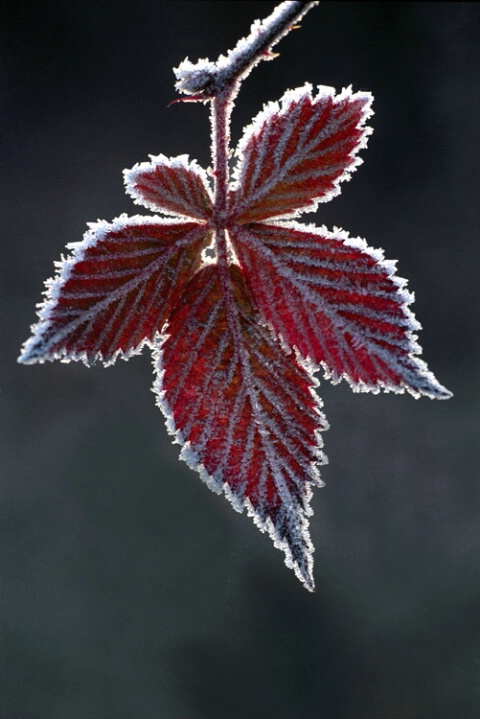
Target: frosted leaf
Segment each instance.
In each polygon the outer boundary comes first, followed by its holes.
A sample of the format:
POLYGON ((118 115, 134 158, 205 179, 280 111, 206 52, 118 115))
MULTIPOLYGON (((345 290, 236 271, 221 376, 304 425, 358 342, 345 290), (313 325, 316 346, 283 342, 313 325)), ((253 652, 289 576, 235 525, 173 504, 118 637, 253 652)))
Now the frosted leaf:
POLYGON ((287 92, 279 103, 268 104, 246 130, 236 152, 239 160, 236 171, 236 183, 232 196, 232 214, 240 224, 278 216, 293 216, 300 210, 314 210, 319 202, 326 202, 339 192, 339 182, 349 179, 351 172, 362 162, 355 154, 364 147, 371 129, 364 126, 365 121, 372 114, 370 93, 363 92, 353 93, 349 87, 336 97, 333 88, 319 86, 317 96, 312 97, 310 85, 287 92))
POLYGON ((208 180, 206 172, 194 161, 188 163, 188 156, 184 155, 174 158, 170 158, 160 155, 151 157, 151 162, 138 163, 132 169, 124 171, 124 178, 127 192, 131 195, 135 202, 155 211, 162 211, 166 213, 206 220, 212 215, 212 203, 208 187, 208 180))
POLYGON ((114 362, 118 353, 126 357, 140 351, 144 343, 152 341, 156 333, 160 331, 188 281, 199 265, 202 248, 209 240, 205 226, 192 222, 167 221, 157 217, 121 216, 110 224, 105 222, 94 223, 84 237, 83 242, 70 245, 74 250, 73 255, 57 264, 57 276, 47 283, 47 297, 39 311, 40 322, 32 328, 33 336, 26 342, 18 361, 25 363, 42 362, 55 359, 82 360, 89 365, 99 358, 105 365, 114 362))
POLYGON ((356 391, 407 390, 414 396, 426 395, 435 398, 447 398, 451 394, 438 383, 425 364, 416 357, 420 350, 414 333, 421 327, 408 307, 414 297, 405 289, 406 281, 395 276, 395 263, 384 261, 382 251, 370 249, 362 239, 350 239, 344 231, 329 232, 325 229, 308 228, 296 223, 268 225, 263 223, 243 226, 231 231, 234 249, 256 304, 261 310, 265 318, 288 345, 297 347, 301 355, 324 367, 327 375, 335 381, 345 377, 356 391))
POLYGON ((287 562, 309 589, 313 588, 311 554, 313 550, 308 533, 310 486, 321 482, 314 463, 324 461, 319 432, 327 428, 327 424, 313 389, 317 383, 296 361, 293 355, 287 355, 280 344, 262 324, 252 304, 240 268, 232 266, 223 284, 218 265, 212 265, 198 272, 189 284, 166 329, 167 334, 157 358, 159 404, 170 422, 170 428, 184 447, 182 455, 191 467, 198 470, 214 491, 223 490, 236 509, 246 508, 260 528, 267 531, 275 542, 285 553, 287 562))
POLYGON ((280 3, 266 20, 253 22, 249 35, 217 60, 184 61, 176 70, 177 88, 195 101, 211 101, 213 193, 206 172, 186 155, 170 159, 161 154, 124 171, 126 189, 136 203, 180 219, 123 215, 112 222, 92 223, 82 242, 69 245, 73 254, 57 264, 57 276, 47 282, 46 298, 39 310, 39 320, 18 361, 26 364, 56 359, 112 364, 118 355, 126 359, 148 345, 153 349, 156 372, 155 390, 169 430, 182 446, 181 456, 217 493, 223 492, 236 510, 245 510, 285 554, 285 561, 309 590, 313 590, 313 549, 308 530, 312 487, 322 483, 316 466, 326 462, 320 433, 328 427, 315 391, 318 384, 313 375, 321 366, 334 383, 345 377, 355 391, 382 389, 440 398, 451 396, 419 358, 420 350, 415 333, 420 327, 409 308, 413 298, 396 274, 395 263, 384 259, 382 252, 340 230, 331 231, 279 220, 312 210, 339 192, 339 186, 361 162, 357 152, 366 145, 372 97, 369 93, 320 87, 314 96, 310 84, 285 94, 279 103, 269 103, 246 130, 239 145, 233 186, 228 187, 229 131, 230 113, 241 82, 257 63, 274 58, 271 49, 316 2, 291 1, 280 3))

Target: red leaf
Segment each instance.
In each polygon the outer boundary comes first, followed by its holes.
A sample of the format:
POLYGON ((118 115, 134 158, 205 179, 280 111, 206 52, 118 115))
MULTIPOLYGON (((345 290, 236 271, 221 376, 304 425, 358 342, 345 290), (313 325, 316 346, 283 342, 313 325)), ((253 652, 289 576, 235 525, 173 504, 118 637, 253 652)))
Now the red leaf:
POLYGON ((281 345, 260 322, 239 268, 231 266, 223 282, 219 265, 212 265, 198 272, 189 284, 168 324, 167 337, 157 358, 159 377, 156 388, 160 397, 159 403, 180 443, 184 445, 182 456, 192 468, 197 469, 215 492, 224 491, 236 509, 246 508, 260 529, 267 530, 277 546, 285 551, 287 565, 293 567, 297 575, 309 588, 313 588, 311 544, 308 532, 310 485, 321 483, 314 463, 324 458, 320 450, 321 442, 318 432, 327 428, 318 399, 312 390, 316 382, 298 363, 293 354, 287 355, 281 345))
POLYGON ((119 352, 128 356, 140 350, 145 341, 152 341, 156 332, 160 331, 188 281, 199 265, 201 249, 210 239, 205 226, 192 222, 165 221, 157 217, 122 217, 110 224, 103 222, 92 224, 82 243, 67 245, 76 249, 72 257, 59 263, 57 277, 47 283, 47 299, 39 312, 40 322, 32 329, 33 335, 25 345, 19 361, 30 363, 58 358, 79 359, 90 365, 97 358, 110 365, 119 352))
POLYGON ((251 224, 242 226, 231 232, 234 248, 256 304, 278 334, 291 346, 297 347, 301 355, 323 365, 335 382, 344 376, 357 391, 388 389, 399 391, 406 389, 414 396, 427 395, 434 398, 446 398, 451 394, 438 383, 425 364, 415 356, 420 350, 413 332, 421 327, 407 306, 414 297, 404 289, 406 282, 395 276, 394 262, 384 261, 382 251, 369 249, 363 240, 348 238, 347 234, 339 230, 333 233, 290 223, 286 225, 251 224))
POLYGON ((151 162, 139 163, 129 170, 124 171, 126 189, 136 203, 145 206, 154 211, 161 211, 171 214, 206 220, 211 216, 212 204, 208 187, 207 173, 194 161, 188 163, 188 156, 184 155, 174 158, 170 158, 160 155, 151 158, 151 162))
POLYGON ((372 113, 371 108, 372 96, 365 92, 353 93, 349 88, 336 97, 332 88, 320 87, 316 98, 311 97, 311 85, 285 93, 280 104, 272 102, 261 112, 245 132, 237 151, 240 162, 237 172, 237 185, 232 197, 232 215, 240 224, 278 216, 293 216, 298 209, 315 210, 319 201, 324 202, 339 193, 339 183, 350 178, 350 174, 361 161, 355 154, 364 146, 371 129, 364 127, 364 122, 372 113))
POLYGON ((113 362, 118 354, 127 358, 148 344, 153 348, 158 376, 154 386, 169 429, 183 447, 181 456, 216 492, 223 492, 238 511, 245 509, 285 553, 287 563, 309 590, 313 590, 312 547, 308 530, 312 486, 321 484, 316 465, 325 462, 320 434, 328 425, 321 411, 313 374, 320 364, 335 382, 345 376, 355 390, 391 390, 439 398, 451 396, 416 355, 420 352, 414 332, 420 327, 408 307, 413 299, 383 254, 341 231, 330 232, 291 223, 261 224, 262 219, 294 217, 337 195, 341 184, 361 162, 357 155, 372 130, 364 125, 371 113, 371 94, 320 87, 315 98, 310 85, 286 93, 280 103, 270 103, 246 130, 236 152, 238 161, 233 188, 228 186, 230 111, 241 81, 258 61, 271 57, 270 49, 314 3, 281 3, 264 23, 254 22, 250 35, 217 61, 183 62, 176 70, 178 88, 197 101, 211 103, 214 199, 210 192, 207 173, 185 155, 171 159, 161 155, 124 172, 126 188, 137 204, 181 217, 181 221, 122 216, 110 224, 98 222, 75 248, 73 256, 59 263, 57 278, 48 282, 47 299, 40 309, 40 319, 18 360, 25 363, 54 359, 113 362))

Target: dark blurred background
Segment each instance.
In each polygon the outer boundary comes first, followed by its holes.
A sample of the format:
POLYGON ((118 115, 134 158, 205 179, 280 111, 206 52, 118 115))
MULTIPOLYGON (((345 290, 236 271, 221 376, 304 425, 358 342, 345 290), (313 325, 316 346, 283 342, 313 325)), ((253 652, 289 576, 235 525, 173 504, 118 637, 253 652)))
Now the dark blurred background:
POLYGON ((437 378, 456 394, 448 403, 391 395, 355 395, 345 386, 320 385, 331 429, 324 437, 331 464, 322 469, 326 487, 314 494, 312 523, 317 591, 312 596, 303 589, 268 538, 207 488, 179 459, 150 390, 153 378, 149 353, 106 369, 73 364, 16 365, 20 345, 27 337, 43 287, 66 243, 81 239, 86 222, 141 212, 123 192, 121 170, 160 152, 170 156, 186 153, 209 165, 209 115, 202 105, 176 104, 172 70, 186 56, 215 58, 248 32, 252 19, 268 15, 274 2, 181 2, 146 0, 2 0, 0 14, 1 291, 0 400, 0 719, 441 719, 476 719, 480 716, 479 367, 479 3, 321 3, 278 48, 281 57, 256 69, 245 83, 234 114, 233 139, 266 102, 305 82, 373 91, 375 98, 374 132, 362 165, 339 197, 305 219, 343 227, 399 261, 398 269, 417 296, 414 310, 424 326, 420 339, 426 359, 437 378))

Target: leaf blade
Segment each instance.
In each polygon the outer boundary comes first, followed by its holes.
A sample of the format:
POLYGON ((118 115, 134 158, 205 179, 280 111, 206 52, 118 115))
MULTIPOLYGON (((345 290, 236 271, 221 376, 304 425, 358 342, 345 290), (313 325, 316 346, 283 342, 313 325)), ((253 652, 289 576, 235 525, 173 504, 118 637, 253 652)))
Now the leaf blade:
POLYGON ((272 217, 285 217, 297 215, 299 211, 311 211, 316 209, 318 203, 327 201, 340 192, 339 183, 348 179, 356 167, 362 162, 357 156, 358 151, 366 145, 366 140, 371 131, 364 123, 373 113, 371 109, 372 97, 368 92, 353 93, 349 87, 336 97, 332 88, 320 87, 316 97, 312 97, 309 84, 285 94, 279 103, 270 103, 254 120, 246 130, 236 153, 240 159, 236 172, 236 185, 231 197, 232 215, 239 223, 257 222, 272 217))
POLYGON ((18 361, 22 363, 31 363, 57 359, 83 361, 88 365, 98 359, 107 365, 114 362, 118 354, 126 357, 138 353, 145 342, 151 342, 162 327, 179 298, 183 289, 201 262, 201 249, 210 240, 205 226, 194 222, 165 221, 157 217, 123 216, 110 223, 102 222, 92 224, 81 243, 73 243, 74 252, 71 257, 57 264, 57 277, 47 282, 46 300, 39 308, 39 322, 32 329, 32 336, 25 344, 18 361))
POLYGON ((426 395, 435 398, 448 398, 451 393, 439 384, 424 362, 417 357, 421 351, 414 333, 421 327, 408 307, 414 297, 405 288, 406 282, 395 275, 394 263, 384 261, 382 251, 369 249, 363 240, 349 238, 343 231, 330 232, 293 223, 269 225, 258 223, 231 230, 233 246, 255 301, 265 318, 288 345, 297 347, 302 356, 325 368, 327 376, 335 382, 345 377, 355 391, 406 390, 416 397, 426 395))
POLYGON ((160 155, 151 157, 151 162, 137 163, 132 169, 124 170, 124 180, 127 193, 132 197, 135 203, 145 206, 155 212, 161 211, 165 213, 183 217, 190 217, 201 220, 208 220, 212 212, 212 202, 209 189, 207 174, 194 160, 189 163, 187 155, 170 158, 160 155))
POLYGON ((311 554, 313 550, 308 532, 309 502, 312 484, 321 484, 315 463, 324 461, 319 433, 328 427, 313 390, 317 382, 281 346, 259 322, 240 271, 235 267, 228 272, 234 299, 233 304, 227 301, 218 266, 213 265, 201 270, 189 284, 176 311, 170 319, 163 345, 156 358, 158 377, 155 388, 159 397, 159 404, 169 423, 169 428, 183 446, 182 457, 217 492, 223 491, 237 510, 246 509, 260 529, 268 531, 275 544, 285 552, 287 565, 293 567, 298 577, 312 590, 313 586, 311 554))

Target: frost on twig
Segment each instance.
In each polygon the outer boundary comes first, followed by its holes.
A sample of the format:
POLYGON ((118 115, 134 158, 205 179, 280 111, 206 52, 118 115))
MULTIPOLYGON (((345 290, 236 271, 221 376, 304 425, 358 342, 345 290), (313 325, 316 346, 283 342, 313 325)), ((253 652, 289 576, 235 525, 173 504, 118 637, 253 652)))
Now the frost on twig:
POLYGON ((263 60, 274 59, 270 49, 314 6, 319 2, 305 2, 287 0, 276 7, 270 16, 262 21, 256 19, 251 27, 250 34, 245 38, 240 39, 236 46, 225 55, 221 55, 215 63, 205 58, 193 63, 186 58, 174 71, 177 78, 176 89, 185 94, 199 96, 206 98, 216 96, 226 87, 230 87, 238 80, 245 77, 257 63, 263 60))

